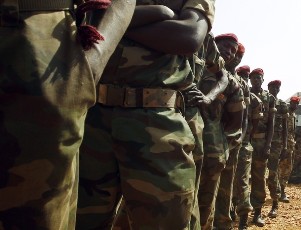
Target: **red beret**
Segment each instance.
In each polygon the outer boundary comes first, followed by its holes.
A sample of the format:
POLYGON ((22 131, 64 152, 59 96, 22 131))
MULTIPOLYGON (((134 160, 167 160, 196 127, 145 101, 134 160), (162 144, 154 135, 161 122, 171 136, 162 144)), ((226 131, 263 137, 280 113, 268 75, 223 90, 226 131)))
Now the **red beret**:
POLYGON ((250 78, 253 74, 258 74, 263 76, 264 74, 263 70, 261 68, 257 68, 253 70, 249 75, 250 78))
POLYGON ((245 66, 239 66, 241 67, 237 68, 236 72, 238 73, 241 72, 247 72, 245 73, 250 74, 250 67, 247 65, 243 65, 245 66))
POLYGON ((236 35, 232 33, 225 33, 227 34, 222 34, 215 37, 215 39, 216 41, 224 39, 230 39, 236 42, 237 43, 238 43, 238 39, 236 35))
POLYGON ((245 53, 245 47, 242 45, 244 44, 238 43, 238 48, 237 52, 242 54, 245 53))
POLYGON ((281 85, 281 81, 279 80, 275 80, 270 82, 269 81, 268 86, 272 85, 276 85, 280 87, 281 85))
POLYGON ((291 103, 292 102, 296 102, 299 103, 300 102, 300 98, 296 96, 294 96, 290 98, 291 103))

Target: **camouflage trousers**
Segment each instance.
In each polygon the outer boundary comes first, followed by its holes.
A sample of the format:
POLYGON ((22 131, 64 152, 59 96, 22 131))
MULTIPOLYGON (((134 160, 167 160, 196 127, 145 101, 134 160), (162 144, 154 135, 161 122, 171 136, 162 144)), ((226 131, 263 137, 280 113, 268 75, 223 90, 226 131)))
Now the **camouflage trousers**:
POLYGON ((251 170, 252 156, 253 148, 249 142, 247 143, 243 143, 238 156, 237 170, 236 170, 234 182, 233 187, 233 205, 236 206, 236 213, 240 216, 248 213, 253 210, 253 208, 250 202, 250 183, 251 170))
POLYGON ((238 146, 230 150, 228 160, 227 160, 225 169, 222 170, 220 179, 220 183, 216 200, 215 207, 214 223, 213 225, 219 229, 221 228, 226 229, 231 228, 232 226, 232 220, 230 214, 230 210, 232 203, 233 189, 233 185, 237 164, 238 158, 238 154, 241 147, 241 145, 238 145, 238 146))
POLYGON ((295 150, 294 154, 293 163, 293 169, 291 174, 290 181, 294 182, 295 183, 301 183, 301 138, 297 137, 296 140, 295 150))
MULTIPOLYGON (((199 109, 194 107, 187 107, 185 113, 185 118, 194 136, 196 143, 195 147, 192 152, 196 167, 196 188, 200 187, 199 186, 200 175, 202 166, 203 158, 203 137, 202 137, 204 125, 202 118, 199 113, 199 109)), ((123 201, 118 209, 116 216, 114 220, 113 229, 116 230, 120 229, 125 230, 131 229, 130 228, 129 220, 126 211, 125 202, 123 201)), ((200 229, 200 219, 198 202, 197 198, 198 190, 195 190, 194 199, 194 207, 190 223, 189 229, 194 230, 200 229)))
POLYGON ((251 189, 250 198, 251 204, 254 209, 262 208, 265 202, 266 194, 266 182, 265 175, 267 168, 267 160, 263 155, 263 151, 266 142, 264 138, 255 138, 257 139, 252 139, 251 143, 253 147, 252 161, 251 168, 251 189))
POLYGON ((229 154, 227 147, 227 141, 226 139, 219 121, 212 121, 204 120, 205 125, 204 128, 204 136, 203 140, 204 146, 204 160, 201 173, 200 186, 199 185, 198 197, 200 216, 201 228, 204 230, 208 230, 212 229, 215 210, 215 203, 219 186, 221 172, 224 168, 226 164, 227 158, 229 154))
POLYGON ((292 171, 293 165, 293 160, 294 152, 295 142, 292 138, 292 140, 288 140, 287 156, 283 159, 280 159, 279 166, 278 175, 279 179, 279 183, 282 191, 284 191, 287 185, 292 171))
POLYGON ((190 223, 190 229, 192 230, 196 230, 201 229, 200 222, 200 217, 198 201, 198 190, 200 183, 200 179, 203 162, 204 153, 203 142, 203 135, 204 123, 198 108, 196 107, 187 107, 185 113, 185 118, 188 123, 188 124, 195 139, 195 147, 192 152, 194 160, 196 167, 196 175, 195 188, 196 188, 194 196, 194 207, 190 223))
POLYGON ((78 166, 78 154, 83 135, 86 112, 95 102, 95 81, 82 49, 75 41, 74 36, 76 27, 72 16, 66 11, 46 12, 18 12, 20 26, 12 27, 0 27, 0 160, 0 229, 46 229, 57 230, 74 229, 77 198, 78 166))
POLYGON ((278 175, 278 170, 280 158, 280 156, 282 148, 282 142, 272 141, 271 145, 270 154, 267 165, 269 173, 268 174, 267 182, 269 191, 270 191, 270 195, 273 200, 278 200, 280 196, 280 187, 278 175))
POLYGON ((196 176, 196 169, 192 154, 195 144, 195 140, 187 123, 182 115, 173 109, 162 108, 154 109, 145 109, 141 108, 127 109, 116 107, 106 107, 98 104, 89 110, 86 121, 84 141, 81 148, 80 165, 79 194, 76 229, 111 229, 116 207, 122 193, 130 223, 132 229, 187 229, 192 215, 196 176))

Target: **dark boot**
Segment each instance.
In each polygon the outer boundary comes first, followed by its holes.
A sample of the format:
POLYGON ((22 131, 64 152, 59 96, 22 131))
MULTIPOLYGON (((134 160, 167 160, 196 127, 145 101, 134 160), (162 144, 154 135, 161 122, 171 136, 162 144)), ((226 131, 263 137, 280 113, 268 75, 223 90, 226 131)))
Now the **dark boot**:
POLYGON ((247 225, 248 218, 248 214, 245 214, 240 216, 238 230, 247 230, 248 224, 247 225))
POLYGON ((278 204, 278 200, 274 200, 273 203, 271 210, 268 214, 269 217, 272 218, 276 218, 277 216, 278 204))
POLYGON ((286 203, 289 203, 289 199, 284 190, 284 188, 281 188, 281 195, 279 199, 279 201, 286 203))
POLYGON ((261 215, 261 208, 256 208, 254 213, 253 222, 253 223, 259 227, 263 227, 265 225, 265 221, 263 219, 261 215))

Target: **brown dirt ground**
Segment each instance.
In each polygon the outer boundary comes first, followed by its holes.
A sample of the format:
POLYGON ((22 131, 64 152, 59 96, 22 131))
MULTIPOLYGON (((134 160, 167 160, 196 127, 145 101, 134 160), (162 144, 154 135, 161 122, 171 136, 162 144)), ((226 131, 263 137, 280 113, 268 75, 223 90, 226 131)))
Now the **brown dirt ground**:
MULTIPOLYGON (((271 209, 272 201, 269 195, 269 191, 267 189, 267 197, 265 206, 263 207, 262 214, 267 224, 263 227, 258 227, 253 224, 252 223, 253 214, 249 215, 249 222, 248 220, 249 225, 248 230, 301 230, 301 184, 289 184, 285 192, 290 196, 290 203, 285 203, 279 202, 279 207, 278 214, 277 218, 272 219, 266 216, 271 209)), ((235 225, 235 229, 237 229, 237 222, 235 225)))

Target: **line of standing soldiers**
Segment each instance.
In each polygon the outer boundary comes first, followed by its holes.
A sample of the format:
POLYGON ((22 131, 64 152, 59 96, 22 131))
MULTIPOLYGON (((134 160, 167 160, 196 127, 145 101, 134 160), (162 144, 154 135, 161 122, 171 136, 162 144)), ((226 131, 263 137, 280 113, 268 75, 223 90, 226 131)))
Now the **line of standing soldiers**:
MULTIPOLYGON (((193 156, 197 167, 201 172, 200 177, 197 203, 198 209, 193 211, 190 225, 190 229, 232 229, 236 214, 239 216, 239 230, 247 229, 248 214, 254 210, 253 222, 258 226, 262 227, 265 223, 261 214, 261 209, 265 202, 266 194, 266 174, 268 169, 268 187, 273 200, 273 204, 268 216, 273 219, 277 216, 278 200, 289 202, 285 190, 292 168, 292 164, 294 144, 295 111, 300 100, 298 97, 291 97, 289 108, 283 100, 277 98, 281 84, 279 80, 271 81, 268 85, 268 91, 262 89, 264 72, 261 68, 254 69, 250 74, 250 66, 237 67, 241 61, 245 52, 244 46, 239 42, 235 34, 223 34, 215 37, 210 32, 206 37, 202 48, 194 57, 195 86, 182 92, 185 99, 185 116, 199 144, 193 151, 193 156), (191 115, 196 107, 200 110, 201 116, 197 118, 191 115), (247 86, 250 78, 252 87, 247 86), (236 51, 231 53, 231 49, 236 51)), ((125 204, 122 203, 116 216, 114 225, 115 229, 130 229, 126 216, 125 204)))
MULTIPOLYGON (((247 213, 255 208, 254 223, 262 226, 261 210, 265 197, 265 175, 268 158, 275 157, 270 161, 276 163, 280 156, 287 156, 286 145, 283 141, 281 155, 279 150, 273 154, 271 147, 276 107, 282 103, 274 96, 261 88, 264 73, 261 69, 255 69, 249 75, 252 86, 250 91, 247 82, 249 71, 235 71, 245 51, 234 34, 225 34, 214 37, 210 32, 214 16, 214 0, 189 0, 85 1, 61 0, 51 1, 21 0, 17 1, 5 0, 0 3, 1 10, 0 31, 0 157, 0 229, 84 229, 110 229, 115 223, 115 228, 148 229, 232 229, 230 209, 233 203, 240 218, 240 229, 247 229, 247 213), (252 150, 252 187, 250 200, 248 189, 252 150), (97 31, 91 24, 101 31, 105 38, 103 42, 97 31), (233 197, 233 182, 236 189, 233 197), (91 15, 84 16, 92 9, 91 15)), ((273 188, 273 199, 277 196, 275 165, 271 163, 269 188, 273 188)), ((287 109, 281 108, 279 117, 286 117, 287 109)), ((276 200, 271 213, 275 215, 276 200)))

